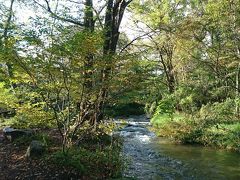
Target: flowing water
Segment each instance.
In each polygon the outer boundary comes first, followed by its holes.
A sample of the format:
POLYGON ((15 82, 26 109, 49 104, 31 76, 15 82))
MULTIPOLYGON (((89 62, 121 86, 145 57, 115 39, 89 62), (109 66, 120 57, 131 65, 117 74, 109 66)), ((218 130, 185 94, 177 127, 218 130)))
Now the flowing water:
POLYGON ((169 180, 173 179, 200 180, 224 180, 233 179, 240 180, 240 154, 236 153, 199 146, 181 145, 177 145, 164 138, 156 137, 154 133, 150 132, 146 127, 149 123, 146 117, 142 116, 137 117, 133 117, 126 119, 129 124, 118 132, 124 138, 123 151, 128 160, 128 165, 124 173, 124 178, 139 179, 154 179, 158 180, 164 179, 169 180))

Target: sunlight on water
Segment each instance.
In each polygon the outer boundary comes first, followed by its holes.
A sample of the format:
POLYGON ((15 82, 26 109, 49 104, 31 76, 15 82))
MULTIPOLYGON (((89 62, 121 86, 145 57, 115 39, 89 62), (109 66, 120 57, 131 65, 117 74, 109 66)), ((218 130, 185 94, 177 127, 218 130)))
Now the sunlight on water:
MULTIPOLYGON (((130 118, 125 120, 123 129, 122 127, 118 132, 124 139, 123 147, 125 156, 131 159, 127 169, 124 173, 124 177, 148 180, 155 179, 175 179, 198 180, 232 180, 240 180, 240 157, 239 153, 230 152, 196 145, 182 145, 174 143, 168 139, 158 137, 146 127, 149 122, 140 118, 130 118)), ((121 126, 121 121, 118 121, 121 126)))
POLYGON ((141 141, 143 143, 149 143, 151 138, 150 136, 146 135, 140 135, 136 137, 138 138, 137 139, 141 141))

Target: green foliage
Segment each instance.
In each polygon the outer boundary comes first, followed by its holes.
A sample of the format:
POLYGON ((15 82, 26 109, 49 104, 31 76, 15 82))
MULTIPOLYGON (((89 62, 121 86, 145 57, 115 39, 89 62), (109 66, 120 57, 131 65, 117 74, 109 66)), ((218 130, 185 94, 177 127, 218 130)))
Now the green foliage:
POLYGON ((206 126, 215 124, 219 123, 223 123, 230 124, 238 121, 237 117, 235 115, 235 111, 234 113, 235 107, 235 100, 233 99, 228 98, 227 100, 221 103, 216 102, 212 104, 208 104, 202 107, 199 112, 199 117, 201 120, 206 126))
POLYGON ((53 114, 49 111, 46 110, 46 104, 42 102, 33 102, 33 98, 32 100, 31 97, 30 93, 28 97, 29 98, 31 99, 28 100, 24 99, 24 103, 19 103, 15 106, 16 110, 16 112, 15 116, 5 120, 4 123, 6 126, 10 126, 16 128, 46 128, 53 127, 56 122, 54 122, 53 114))
POLYGON ((112 105, 111 107, 107 107, 106 110, 106 114, 111 117, 122 116, 127 116, 125 117, 132 115, 140 115, 144 114, 144 105, 138 103, 134 103, 135 102, 131 103, 125 104, 120 104, 112 105))
POLYGON ((166 114, 170 116, 172 116, 174 114, 175 110, 176 102, 174 96, 173 96, 170 95, 165 97, 161 100, 160 100, 156 109, 154 116, 157 116, 161 114, 166 114))
POLYGON ((216 146, 223 148, 229 149, 236 150, 240 152, 240 136, 239 132, 240 128, 240 124, 238 123, 237 123, 229 125, 230 124, 219 124, 210 128, 206 129, 206 130, 201 138, 201 142, 205 145, 216 146))
POLYGON ((30 136, 23 136, 18 138, 14 140, 14 143, 19 146, 29 146, 30 144, 33 140, 37 140, 43 143, 44 146, 49 147, 53 142, 52 140, 47 134, 43 133, 36 133, 30 136))
POLYGON ((150 117, 152 117, 153 116, 155 111, 156 111, 157 106, 157 102, 156 101, 152 103, 146 103, 145 106, 145 113, 150 117))
POLYGON ((114 143, 118 144, 117 140, 120 140, 112 137, 110 134, 112 134, 115 129, 115 123, 105 123, 103 122, 98 124, 95 131, 92 131, 90 125, 86 125, 86 124, 79 128, 79 129, 75 136, 77 136, 74 138, 78 139, 79 142, 78 143, 82 144, 82 147, 91 147, 91 148, 103 146, 108 146, 114 143))
POLYGON ((173 95, 177 104, 178 109, 183 111, 183 112, 191 114, 194 113, 199 110, 202 106, 203 105, 208 103, 209 102, 214 101, 214 97, 212 97, 209 91, 211 90, 210 80, 208 83, 208 85, 204 84, 207 82, 199 82, 191 81, 193 82, 184 83, 180 86, 178 88, 174 93, 173 95))
POLYGON ((58 152, 54 154, 51 158, 51 160, 59 165, 66 167, 75 169, 80 175, 84 175, 89 177, 90 178, 109 178, 120 177, 122 172, 123 160, 120 154, 120 150, 119 147, 106 147, 103 149, 90 150, 83 148, 79 148, 75 147, 77 148, 73 148, 69 149, 65 154, 61 151, 58 152))
MULTIPOLYGON (((50 113, 50 116, 48 116, 49 114, 41 110, 39 111, 33 111, 30 114, 28 110, 26 114, 18 114, 14 117, 6 120, 5 119, 2 125, 6 126, 10 126, 16 128, 24 129, 25 128, 47 128, 54 127, 52 126, 56 123, 53 123, 53 119, 50 119, 51 115, 50 113), (37 114, 32 114, 32 113, 36 113, 37 114)), ((36 110, 35 108, 34 110, 36 110)))
POLYGON ((240 140, 239 127, 239 122, 238 118, 234 115, 234 105, 235 100, 231 99, 227 99, 225 102, 219 103, 208 104, 202 107, 200 111, 196 112, 194 116, 180 114, 180 116, 176 114, 171 117, 166 114, 159 114, 158 116, 154 116, 151 120, 151 122, 156 129, 157 133, 161 136, 165 136, 176 140, 182 143, 196 143, 208 146, 216 146, 222 148, 230 149, 240 151, 240 147, 239 144, 240 140))
POLYGON ((17 102, 17 99, 13 92, 14 91, 9 88, 7 88, 7 86, 4 82, 0 82, 0 113, 2 108, 2 110, 5 110, 3 109, 8 110, 15 107, 17 102))
POLYGON ((169 123, 174 122, 182 122, 185 118, 184 114, 182 114, 175 112, 177 113, 175 113, 170 116, 168 115, 170 114, 159 114, 152 117, 151 122, 152 125, 157 128, 162 128, 169 124, 169 123))

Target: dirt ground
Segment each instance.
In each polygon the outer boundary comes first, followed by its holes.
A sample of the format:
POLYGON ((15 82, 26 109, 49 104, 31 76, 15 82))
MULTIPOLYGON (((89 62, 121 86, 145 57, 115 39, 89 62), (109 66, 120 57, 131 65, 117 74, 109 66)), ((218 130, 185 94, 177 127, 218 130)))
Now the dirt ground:
POLYGON ((48 162, 43 158, 27 159, 25 156, 26 151, 28 146, 19 146, 15 144, 4 139, 2 131, 0 129, 0 180, 22 179, 31 180, 46 180, 61 179, 65 180, 72 179, 90 179, 87 177, 81 177, 74 172, 71 172, 71 169, 66 169, 63 167, 57 167, 53 163, 49 162, 48 162))

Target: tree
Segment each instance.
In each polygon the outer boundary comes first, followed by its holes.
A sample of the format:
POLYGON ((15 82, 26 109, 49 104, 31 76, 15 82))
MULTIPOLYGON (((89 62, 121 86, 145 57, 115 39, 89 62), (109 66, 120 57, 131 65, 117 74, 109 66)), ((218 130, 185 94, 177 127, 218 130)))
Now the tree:
MULTIPOLYGON (((51 4, 52 2, 45 0, 43 5, 36 1, 29 7, 40 7, 49 13, 50 17, 35 17, 32 21, 32 29, 22 29, 21 33, 13 45, 17 50, 11 52, 14 64, 12 72, 12 78, 16 84, 15 89, 20 92, 24 89, 28 94, 29 98, 22 98, 24 104, 28 104, 30 108, 24 108, 30 110, 32 107, 36 113, 44 112, 48 114, 49 119, 53 118, 62 138, 63 151, 74 143, 75 140, 79 138, 77 134, 79 129, 83 124, 89 125, 91 130, 97 130, 97 125, 103 118, 103 111, 108 98, 114 72, 120 57, 116 54, 119 37, 119 29, 125 10, 131 1, 119 0, 108 0, 98 11, 94 6, 92 0, 86 0, 84 4, 84 8, 80 8, 80 14, 85 16, 79 20, 65 14, 59 15, 58 10, 61 4, 51 4), (106 11, 102 18, 102 10, 106 11), (54 10, 51 9, 55 5, 54 10)), ((7 24, 4 32, 8 32, 9 24, 11 20, 12 7, 11 3, 9 19, 8 17, 7 24)), ((21 111, 18 108, 18 115, 21 111)))
MULTIPOLYGON (((103 114, 102 114, 104 106, 108 93, 107 83, 109 79, 112 68, 112 61, 116 52, 116 50, 119 38, 119 29, 126 7, 130 4, 131 0, 130 1, 120 0, 108 0, 104 6, 100 8, 100 10, 98 13, 94 8, 92 0, 86 0, 84 6, 85 4, 84 17, 84 22, 78 21, 60 16, 52 11, 49 1, 45 0, 46 6, 39 4, 42 7, 48 11, 53 17, 73 24, 84 28, 85 31, 90 34, 96 32, 96 20, 98 20, 103 29, 103 39, 104 41, 102 49, 102 57, 105 61, 105 67, 101 70, 99 82, 101 84, 101 88, 99 90, 98 100, 94 102, 90 102, 85 100, 78 106, 82 109, 89 107, 95 108, 87 110, 89 112, 94 113, 88 116, 93 126, 103 118, 103 114), (106 11, 104 19, 104 22, 102 22, 100 16, 101 12, 104 8, 106 5, 106 11), (96 17, 94 17, 94 11, 96 17), (93 103, 95 105, 89 105, 93 103)), ((90 51, 90 53, 86 55, 85 66, 86 68, 84 74, 86 80, 85 85, 86 89, 91 91, 93 84, 91 77, 93 76, 92 71, 95 61, 93 56, 90 51)))
MULTIPOLYGON (((6 19, 4 23, 3 21, 3 32, 1 36, 0 44, 0 48, 2 52, 2 55, 4 56, 6 56, 2 58, 4 59, 11 59, 7 57, 11 54, 12 47, 11 40, 9 36, 9 31, 11 27, 12 20, 13 14, 13 10, 14 0, 11 0, 10 2, 10 6, 6 13, 7 13, 6 19)), ((8 78, 12 78, 13 75, 12 62, 9 61, 11 60, 6 60, 8 61, 4 62, 6 66, 7 70, 7 75, 10 77, 8 78)))

